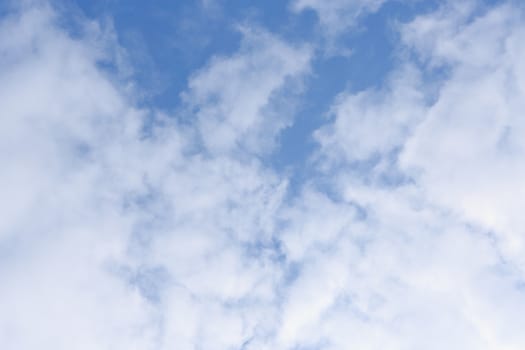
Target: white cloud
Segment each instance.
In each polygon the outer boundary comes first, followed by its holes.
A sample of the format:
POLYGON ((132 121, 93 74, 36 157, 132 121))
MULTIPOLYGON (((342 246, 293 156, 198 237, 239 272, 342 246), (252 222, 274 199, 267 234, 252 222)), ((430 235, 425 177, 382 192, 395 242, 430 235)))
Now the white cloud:
MULTIPOLYGON (((331 109, 334 120, 316 133, 321 146, 319 159, 342 203, 357 204, 366 211, 366 217, 347 226, 319 260, 343 260, 347 269, 338 274, 346 283, 335 293, 326 291, 327 283, 309 287, 309 292, 332 296, 308 328, 294 337, 297 344, 327 344, 327 348, 344 348, 351 344, 361 349, 406 349, 415 348, 438 349, 519 349, 525 342, 521 332, 512 325, 523 323, 523 290, 519 286, 523 280, 523 221, 519 218, 522 170, 521 124, 523 65, 517 57, 523 49, 517 38, 523 34, 520 10, 510 4, 482 9, 473 2, 462 8, 446 5, 401 27, 404 44, 417 55, 417 61, 407 71, 407 63, 394 73, 388 85, 380 90, 340 95, 331 109), (393 172, 401 174, 405 180, 398 184, 384 183, 376 180, 393 172), (358 243, 362 250, 358 253, 343 255, 339 253, 358 243), (364 160, 367 164, 359 171, 355 170, 364 160), (362 233, 356 242, 356 232, 362 233)), ((332 222, 325 212, 320 220, 332 222)), ((318 237, 327 236, 323 229, 319 229, 318 237)))
POLYGON ((235 153, 259 154, 270 148, 280 129, 291 123, 293 108, 288 105, 289 88, 300 86, 301 75, 308 73, 309 50, 291 47, 263 30, 246 30, 240 51, 230 57, 215 58, 192 78, 186 98, 189 111, 196 110, 195 123, 183 126, 161 113, 134 108, 133 97, 124 94, 128 87, 102 68, 101 62, 116 59, 107 48, 115 48, 114 35, 93 23, 82 23, 86 31, 74 39, 56 23, 60 17, 49 5, 31 5, 3 19, 0 31, 1 62, 0 99, 2 106, 1 148, 2 216, 0 223, 0 273, 3 286, 0 292, 0 344, 3 349, 115 349, 149 349, 233 347, 248 341, 260 342, 271 332, 276 310, 274 289, 281 276, 273 247, 274 217, 286 189, 286 181, 261 166, 257 159, 233 157, 235 153), (198 135, 205 142, 206 154, 199 153, 198 135), (226 127, 227 138, 217 131, 226 127))
POLYGON ((363 161, 376 156, 388 156, 389 152, 402 145, 412 127, 421 117, 425 97, 421 85, 419 73, 414 67, 408 65, 392 76, 386 87, 379 90, 366 90, 355 94, 343 93, 338 96, 330 111, 333 122, 319 129, 315 135, 329 161, 341 160, 352 161, 363 161))
POLYGON ((431 63, 445 65, 450 71, 450 77, 444 81, 437 100, 426 112, 425 119, 408 142, 402 157, 402 166, 420 172, 418 179, 432 197, 440 203, 459 212, 475 222, 495 231, 505 250, 522 266, 525 262, 522 258, 525 246, 520 197, 525 191, 521 180, 525 170, 520 161, 525 155, 523 140, 524 124, 520 116, 524 107, 525 67, 520 58, 525 49, 519 40, 525 29, 521 20, 522 13, 512 5, 502 5, 486 12, 470 21, 463 20, 459 28, 457 24, 449 22, 448 12, 442 12, 433 17, 422 17, 407 27, 404 32, 407 43, 420 51, 422 57, 430 57, 431 63), (433 37, 432 42, 426 37, 433 37))
MULTIPOLYGON (((316 345, 336 349, 351 346, 367 349, 424 347, 431 349, 517 349, 524 341, 517 327, 510 331, 507 325, 521 323, 520 311, 525 305, 520 298, 521 291, 515 287, 521 276, 508 265, 501 262, 500 254, 493 242, 482 230, 474 229, 456 216, 441 211, 421 197, 420 190, 412 187, 380 190, 348 183, 345 198, 336 210, 306 211, 304 217, 299 216, 295 224, 305 223, 303 231, 315 230, 317 239, 324 242, 311 246, 299 264, 297 277, 292 280, 285 296, 278 348, 308 347, 316 345), (334 239, 331 223, 339 221, 344 217, 353 218, 355 211, 351 209, 344 210, 345 202, 356 202, 367 209, 367 219, 351 220, 339 230, 334 239), (325 226, 312 226, 308 222, 325 222, 325 226), (509 300, 498 302, 508 294, 509 300)), ((285 247, 297 244, 284 236, 283 243, 285 247)), ((327 207, 338 207, 335 202, 327 207)))
POLYGON ((104 267, 109 260, 125 258, 127 235, 132 223, 131 218, 122 216, 115 199, 112 174, 104 169, 105 148, 116 147, 114 136, 124 143, 137 129, 137 112, 127 107, 120 94, 97 67, 97 62, 104 58, 97 45, 88 38, 84 41, 73 40, 55 25, 56 18, 50 6, 40 5, 23 10, 3 20, 0 30, 1 69, 0 96, 2 102, 1 153, 2 170, 0 180, 4 189, 1 205, 2 217, 0 221, 2 287, 0 293, 1 314, 0 319, 0 344, 6 349, 56 348, 60 349, 77 348, 81 349, 123 347, 132 349, 150 348, 155 334, 149 323, 155 312, 136 291, 122 282, 104 267))
MULTIPOLYGON (((284 349, 307 348, 340 349, 522 349, 525 339, 520 329, 525 311, 523 292, 523 221, 520 214, 523 171, 522 108, 524 77, 521 12, 510 4, 482 11, 472 4, 461 9, 446 5, 401 27, 403 46, 416 55, 416 62, 407 60, 383 87, 354 94, 342 92, 330 110, 331 119, 315 133, 320 146, 314 162, 322 178, 310 177, 297 196, 287 199, 287 180, 261 164, 257 157, 272 150, 280 131, 292 122, 296 90, 310 70, 311 48, 293 46, 261 29, 244 29, 240 50, 231 56, 215 57, 192 77, 185 95, 184 124, 158 111, 137 108, 125 82, 119 81, 99 63, 115 62, 119 49, 114 35, 95 23, 83 23, 84 33, 74 39, 57 24, 59 16, 50 7, 32 5, 2 20, 0 27, 0 155, 3 195, 0 205, 0 348, 5 349, 284 349), (382 181, 387 177, 399 177, 401 181, 382 181)), ((347 2, 352 16, 380 5, 347 2)), ((323 6, 332 10, 338 6, 298 1, 296 7, 323 6)))
POLYGON ((241 149, 257 154, 268 151, 274 146, 274 139, 278 132, 291 124, 293 117, 292 97, 301 90, 301 78, 308 72, 311 54, 307 47, 292 47, 271 35, 261 30, 246 28, 241 28, 243 38, 239 52, 230 57, 216 57, 204 68, 192 77, 189 83, 189 90, 185 96, 188 102, 196 111, 201 137, 208 150, 213 153, 225 153, 241 149))
POLYGON ((337 35, 354 26, 358 18, 368 13, 377 11, 386 0, 336 0, 332 1, 312 0, 295 0, 292 4, 292 10, 297 11, 302 11, 306 9, 311 9, 316 11, 321 26, 328 36, 332 36, 337 35))

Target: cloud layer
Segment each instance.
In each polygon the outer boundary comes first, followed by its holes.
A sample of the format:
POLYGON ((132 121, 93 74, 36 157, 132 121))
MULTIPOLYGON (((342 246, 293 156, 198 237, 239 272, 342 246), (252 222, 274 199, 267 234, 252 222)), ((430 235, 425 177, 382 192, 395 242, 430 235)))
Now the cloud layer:
MULTIPOLYGON (((293 126, 305 85, 315 73, 316 43, 293 43, 257 24, 237 27, 241 40, 235 53, 213 57, 189 78, 180 109, 170 112, 143 106, 123 71, 127 68, 117 34, 100 22, 79 19, 74 31, 63 23, 64 13, 45 3, 28 3, 10 11, 0 23, 0 180, 3 195, 0 204, 0 348, 5 349, 400 349, 523 349, 525 339, 520 326, 524 322, 524 223, 521 215, 525 151, 522 117, 525 83, 523 10, 512 2, 490 5, 470 1, 460 5, 448 3, 397 26, 397 66, 381 86, 361 91, 342 91, 333 100, 322 125, 313 132, 316 148, 307 161, 308 173, 296 192, 290 190, 291 175, 275 170, 267 160, 278 147, 282 131, 293 126)), ((358 24, 359 17, 378 9, 384 1, 338 1, 330 5, 313 1, 293 1, 289 8, 295 14, 307 8, 315 10, 326 41, 358 24)))

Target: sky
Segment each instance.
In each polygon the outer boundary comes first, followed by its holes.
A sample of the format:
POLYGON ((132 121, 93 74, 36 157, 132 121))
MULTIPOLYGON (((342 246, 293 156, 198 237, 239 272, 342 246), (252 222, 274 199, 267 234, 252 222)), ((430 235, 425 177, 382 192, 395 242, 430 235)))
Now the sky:
POLYGON ((149 1, 127 0, 3 0, 0 9, 0 350, 265 350, 521 350, 525 348, 525 181, 525 4, 518 0, 279 0, 251 2, 237 0, 149 1))

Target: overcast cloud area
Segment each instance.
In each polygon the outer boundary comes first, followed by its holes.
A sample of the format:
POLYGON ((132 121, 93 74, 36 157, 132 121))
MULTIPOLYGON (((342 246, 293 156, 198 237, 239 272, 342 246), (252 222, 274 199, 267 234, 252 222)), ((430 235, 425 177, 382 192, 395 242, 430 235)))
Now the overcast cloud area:
POLYGON ((109 1, 24 1, 5 1, 0 10, 0 350, 223 350, 318 350, 525 350, 525 23, 525 9, 522 1, 314 0, 273 1, 249 5, 232 0, 203 0, 168 9, 171 2, 109 1))

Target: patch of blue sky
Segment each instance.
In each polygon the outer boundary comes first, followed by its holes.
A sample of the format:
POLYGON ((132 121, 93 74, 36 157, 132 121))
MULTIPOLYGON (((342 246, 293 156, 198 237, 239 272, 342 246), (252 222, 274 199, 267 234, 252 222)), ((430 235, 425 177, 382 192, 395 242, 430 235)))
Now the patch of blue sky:
POLYGON ((169 111, 178 110, 182 105, 181 94, 187 87, 188 79, 214 56, 230 55, 238 49, 242 37, 236 26, 245 24, 262 28, 279 36, 287 42, 299 44, 316 42, 318 50, 312 63, 312 73, 307 77, 293 124, 281 133, 276 151, 263 160, 277 171, 290 175, 291 192, 295 193, 307 179, 311 179, 315 175, 308 160, 317 147, 312 133, 327 121, 326 114, 335 97, 343 91, 355 92, 381 85, 396 64, 396 31, 392 30, 396 23, 409 21, 416 15, 436 7, 440 1, 388 2, 378 11, 361 18, 358 25, 351 27, 336 39, 337 47, 350 50, 351 55, 323 54, 315 12, 309 9, 296 14, 290 10, 290 1, 270 1, 251 3, 238 0, 209 2, 183 1, 158 1, 154 2, 111 0, 96 2, 84 0, 70 0, 86 17, 95 19, 108 18, 112 21, 120 44, 125 48, 133 67, 133 80, 144 94, 144 104, 169 111))
POLYGON ((397 64, 396 32, 392 30, 396 22, 407 22, 422 12, 429 11, 437 6, 437 1, 428 1, 407 4, 402 2, 388 2, 376 13, 371 14, 362 19, 359 25, 359 29, 352 29, 337 39, 339 47, 347 48, 351 50, 351 55, 327 55, 319 54, 313 64, 313 73, 309 79, 301 106, 297 113, 294 124, 282 132, 279 151, 273 155, 273 161, 275 168, 285 170, 293 174, 291 178, 292 191, 303 183, 305 179, 312 179, 314 174, 310 164, 307 160, 315 150, 317 146, 312 133, 327 121, 327 113, 336 96, 342 92, 356 92, 380 86, 397 64))
POLYGON ((168 110, 177 109, 181 103, 180 94, 186 88, 189 77, 197 70, 205 65, 211 57, 232 54, 238 49, 241 37, 238 26, 248 23, 252 26, 257 26, 274 33, 289 41, 310 39, 313 29, 314 18, 312 14, 294 15, 288 11, 286 2, 276 1, 253 4, 241 1, 219 1, 211 5, 195 1, 165 1, 147 2, 135 0, 95 2, 83 0, 79 0, 75 3, 90 18, 97 19, 103 17, 111 18, 121 44, 127 51, 131 62, 135 69, 134 79, 146 94, 145 103, 168 110))

